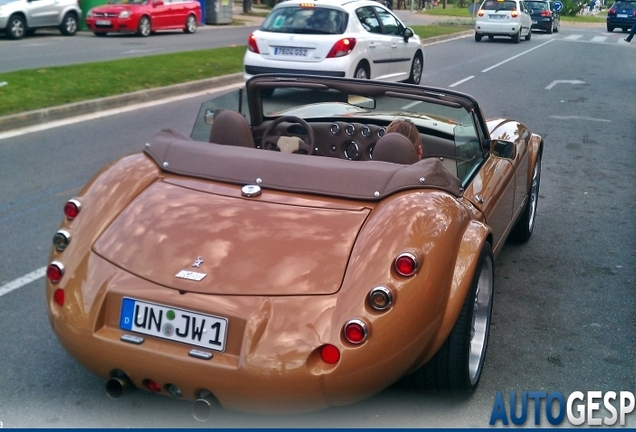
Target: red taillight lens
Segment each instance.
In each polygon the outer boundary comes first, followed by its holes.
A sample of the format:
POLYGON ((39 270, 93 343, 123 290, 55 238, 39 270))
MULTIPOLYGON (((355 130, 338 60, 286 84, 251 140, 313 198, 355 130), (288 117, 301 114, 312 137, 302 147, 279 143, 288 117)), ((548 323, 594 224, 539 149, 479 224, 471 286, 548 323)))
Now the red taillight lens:
POLYGON ((347 341, 353 344, 360 344, 366 340, 368 335, 366 324, 360 320, 354 319, 346 323, 344 327, 344 336, 347 341))
POLYGON ((518 16, 518 12, 516 10, 512 10, 514 11, 511 11, 511 15, 514 19, 515 18, 518 16))
POLYGON ((70 220, 72 220, 76 217, 77 217, 81 210, 81 206, 80 202, 75 199, 71 199, 65 204, 64 209, 64 213, 66 217, 70 220))
POLYGON ((64 274, 64 267, 59 261, 53 261, 48 267, 46 273, 47 277, 51 283, 58 283, 62 278, 64 274))
POLYGON ((418 268, 418 263, 417 259, 413 254, 409 253, 401 253, 396 259, 394 263, 394 267, 397 273, 405 277, 409 277, 413 275, 417 272, 418 268))
POLYGON ((323 361, 328 364, 334 364, 338 362, 340 358, 340 353, 337 347, 333 345, 328 344, 323 346, 320 352, 323 361))
POLYGON ((60 289, 57 289, 54 293, 54 299, 57 304, 61 306, 65 305, 64 304, 65 296, 64 290, 60 289))
POLYGON ((483 10, 479 10, 477 14, 478 16, 482 17, 484 15, 484 11, 483 10))
POLYGON ((149 379, 144 379, 143 384, 150 392, 157 393, 161 391, 161 387, 158 383, 153 380, 149 379))
POLYGON ((345 56, 351 53, 354 48, 356 44, 356 38, 343 38, 336 42, 332 48, 326 58, 333 58, 345 56))
POLYGON ((260 54, 260 52, 258 48, 254 34, 251 34, 248 39, 248 47, 249 51, 259 54, 260 54))
POLYGON ((616 13, 616 11, 612 8, 611 7, 608 11, 608 14, 612 15, 616 13))
POLYGON ((543 10, 545 11, 541 11, 540 15, 544 17, 550 17, 552 15, 551 11, 543 10))

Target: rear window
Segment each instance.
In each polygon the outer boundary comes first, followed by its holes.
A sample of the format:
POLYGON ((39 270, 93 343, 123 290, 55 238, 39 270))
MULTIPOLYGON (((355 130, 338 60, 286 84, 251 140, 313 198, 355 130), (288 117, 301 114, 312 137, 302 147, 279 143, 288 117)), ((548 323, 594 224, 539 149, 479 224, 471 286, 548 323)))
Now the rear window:
POLYGON ((614 3, 613 8, 616 9, 636 9, 636 2, 620 1, 614 3))
POLYGON ((340 34, 344 33, 347 23, 348 14, 343 11, 324 7, 311 7, 289 6, 273 10, 261 27, 261 30, 273 32, 286 33, 309 34, 340 34))
POLYGON ((549 10, 548 4, 547 2, 543 2, 527 1, 525 6, 529 9, 537 11, 545 10, 549 10))
POLYGON ((482 4, 481 9, 488 10, 497 10, 508 11, 517 10, 517 5, 515 1, 507 1, 487 0, 482 4))

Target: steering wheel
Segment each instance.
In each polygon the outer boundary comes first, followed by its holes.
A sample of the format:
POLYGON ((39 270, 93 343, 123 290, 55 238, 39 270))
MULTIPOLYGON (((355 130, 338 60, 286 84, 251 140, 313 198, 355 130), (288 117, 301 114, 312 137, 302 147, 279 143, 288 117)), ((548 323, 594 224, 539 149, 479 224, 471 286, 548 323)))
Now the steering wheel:
POLYGON ((315 138, 313 130, 307 122, 301 118, 294 116, 283 116, 278 118, 268 125, 263 135, 262 142, 263 149, 271 148, 268 144, 275 144, 281 152, 290 153, 294 153, 300 150, 304 151, 309 155, 314 154, 314 148, 315 138), (284 122, 299 124, 307 131, 306 141, 297 136, 284 136, 280 133, 274 134, 275 127, 284 122))

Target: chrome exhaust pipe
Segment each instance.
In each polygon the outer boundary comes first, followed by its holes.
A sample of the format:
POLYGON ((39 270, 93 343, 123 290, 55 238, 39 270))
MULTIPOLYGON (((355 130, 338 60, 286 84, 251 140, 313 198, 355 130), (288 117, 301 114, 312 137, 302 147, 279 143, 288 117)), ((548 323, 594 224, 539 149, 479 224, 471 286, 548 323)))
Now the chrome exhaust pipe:
POLYGON ((124 375, 110 378, 106 384, 106 392, 109 397, 113 399, 116 399, 129 392, 135 389, 134 385, 132 383, 128 377, 124 375))
POLYGON ((208 391, 205 396, 202 396, 193 403, 192 410, 193 417, 198 421, 203 422, 207 421, 211 417, 212 411, 214 407, 219 406, 217 399, 210 393, 208 391))

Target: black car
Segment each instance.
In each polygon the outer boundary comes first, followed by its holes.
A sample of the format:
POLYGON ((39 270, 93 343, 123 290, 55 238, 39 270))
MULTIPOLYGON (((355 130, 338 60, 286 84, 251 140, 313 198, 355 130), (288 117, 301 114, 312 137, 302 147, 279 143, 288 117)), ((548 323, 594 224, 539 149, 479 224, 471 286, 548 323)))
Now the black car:
POLYGON ((525 2, 526 8, 530 10, 532 21, 532 30, 543 30, 550 34, 554 32, 558 32, 560 27, 560 13, 557 11, 553 2, 549 0, 530 0, 525 2))
POLYGON ((636 21, 636 1, 616 1, 607 12, 607 31, 612 33, 615 28, 621 28, 623 32, 629 31, 636 21))

